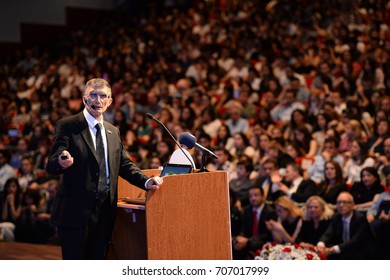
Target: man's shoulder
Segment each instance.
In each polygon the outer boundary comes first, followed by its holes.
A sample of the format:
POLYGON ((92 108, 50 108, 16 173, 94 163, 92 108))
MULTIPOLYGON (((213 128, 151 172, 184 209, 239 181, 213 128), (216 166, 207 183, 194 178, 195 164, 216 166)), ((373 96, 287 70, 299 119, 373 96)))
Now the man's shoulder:
POLYGON ((86 121, 84 116, 82 112, 79 113, 74 115, 73 115, 65 117, 61 119, 56 123, 64 125, 70 124, 74 124, 76 122, 86 121))
POLYGON ((277 217, 276 211, 275 210, 273 206, 268 204, 265 204, 261 215, 263 215, 267 220, 267 218, 276 219, 277 217))
POLYGON ((310 179, 303 179, 301 182, 302 185, 311 185, 315 186, 316 185, 314 181, 313 180, 309 178, 310 179))
POLYGON ((4 165, 0 167, 0 170, 3 170, 5 172, 9 172, 16 173, 15 167, 14 169, 10 164, 7 163, 5 164, 4 165))
POLYGON ((359 221, 364 220, 366 220, 366 215, 362 212, 354 210, 353 212, 352 219, 359 220, 359 221))
POLYGON ((116 131, 114 132, 118 131, 118 128, 112 124, 106 121, 104 121, 104 124, 106 128, 112 130, 113 132, 116 131))

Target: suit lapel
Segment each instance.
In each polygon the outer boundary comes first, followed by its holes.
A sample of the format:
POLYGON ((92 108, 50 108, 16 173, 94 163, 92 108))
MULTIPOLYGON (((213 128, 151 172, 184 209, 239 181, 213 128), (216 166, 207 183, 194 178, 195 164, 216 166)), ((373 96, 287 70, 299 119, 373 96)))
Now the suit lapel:
MULTIPOLYGON (((88 148, 90 149, 96 160, 98 162, 95 148, 91 135, 89 128, 88 123, 82 113, 80 113, 79 116, 79 123, 82 136, 87 144, 88 148)), ((112 156, 110 152, 110 148, 115 147, 115 138, 113 132, 108 128, 107 123, 108 122, 104 121, 104 125, 107 142, 107 150, 109 166, 113 166, 113 160, 112 156)))
POLYGON ((350 222, 349 226, 349 230, 351 237, 353 232, 354 233, 355 232, 356 224, 357 220, 356 222, 356 216, 355 212, 353 212, 350 222))
MULTIPOLYGON (((114 166, 114 163, 112 161, 113 159, 110 150, 114 145, 114 140, 113 133, 108 127, 106 122, 104 120, 104 126, 106 134, 107 144, 107 153, 109 165, 109 167, 112 166, 114 166)), ((110 173, 111 175, 111 172, 110 173)))
POLYGON ((81 130, 81 134, 87 144, 88 147, 91 151, 94 156, 96 161, 97 161, 97 157, 95 148, 91 135, 89 128, 88 123, 85 118, 82 112, 79 115, 79 119, 80 123, 79 123, 81 130))

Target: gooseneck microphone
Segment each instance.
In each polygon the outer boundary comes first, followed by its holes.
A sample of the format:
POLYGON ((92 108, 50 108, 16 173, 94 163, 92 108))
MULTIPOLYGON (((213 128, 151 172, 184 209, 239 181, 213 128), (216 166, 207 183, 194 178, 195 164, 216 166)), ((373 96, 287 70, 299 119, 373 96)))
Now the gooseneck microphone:
POLYGON ((164 129, 170 136, 174 141, 179 148, 189 161, 193 168, 194 171, 196 169, 193 163, 193 162, 186 153, 183 149, 180 144, 176 139, 165 125, 159 120, 155 118, 152 114, 148 113, 146 113, 146 117, 160 124, 164 129))
POLYGON ((178 138, 179 139, 179 143, 185 146, 189 149, 190 149, 194 147, 201 152, 206 155, 214 158, 218 158, 218 156, 208 149, 197 143, 196 142, 196 137, 193 135, 187 132, 184 132, 180 134, 178 138))

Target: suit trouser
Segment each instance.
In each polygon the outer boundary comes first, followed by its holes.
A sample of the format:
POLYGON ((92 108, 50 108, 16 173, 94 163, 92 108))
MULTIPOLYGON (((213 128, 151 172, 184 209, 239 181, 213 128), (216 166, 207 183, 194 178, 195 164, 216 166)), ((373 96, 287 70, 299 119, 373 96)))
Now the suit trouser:
POLYGON ((62 258, 65 260, 73 260, 92 259, 90 260, 106 259, 107 248, 112 229, 112 224, 110 212, 110 195, 108 195, 104 202, 97 199, 95 210, 90 217, 87 226, 79 228, 73 228, 58 226, 58 233, 61 241, 62 253, 62 258))

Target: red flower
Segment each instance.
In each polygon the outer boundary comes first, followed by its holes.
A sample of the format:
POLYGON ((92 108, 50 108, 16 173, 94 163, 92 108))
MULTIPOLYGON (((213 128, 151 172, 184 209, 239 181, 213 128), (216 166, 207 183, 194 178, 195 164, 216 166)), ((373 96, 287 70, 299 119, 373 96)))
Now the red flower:
POLYGON ((270 243, 273 245, 271 246, 275 246, 279 243, 275 242, 270 243))
POLYGON ((308 260, 312 260, 314 256, 313 255, 308 253, 307 255, 306 253, 306 256, 308 260))
POLYGON ((258 249, 255 254, 257 256, 259 256, 261 254, 261 250, 259 249, 258 249))
POLYGON ((267 250, 269 250, 269 245, 266 245, 263 247, 267 250))
POLYGON ((290 247, 286 247, 281 251, 284 252, 291 252, 291 248, 290 247))
POLYGON ((311 245, 308 249, 311 251, 316 252, 315 248, 312 246, 311 245))
POLYGON ((295 249, 304 249, 303 246, 302 246, 299 244, 294 244, 295 249))

